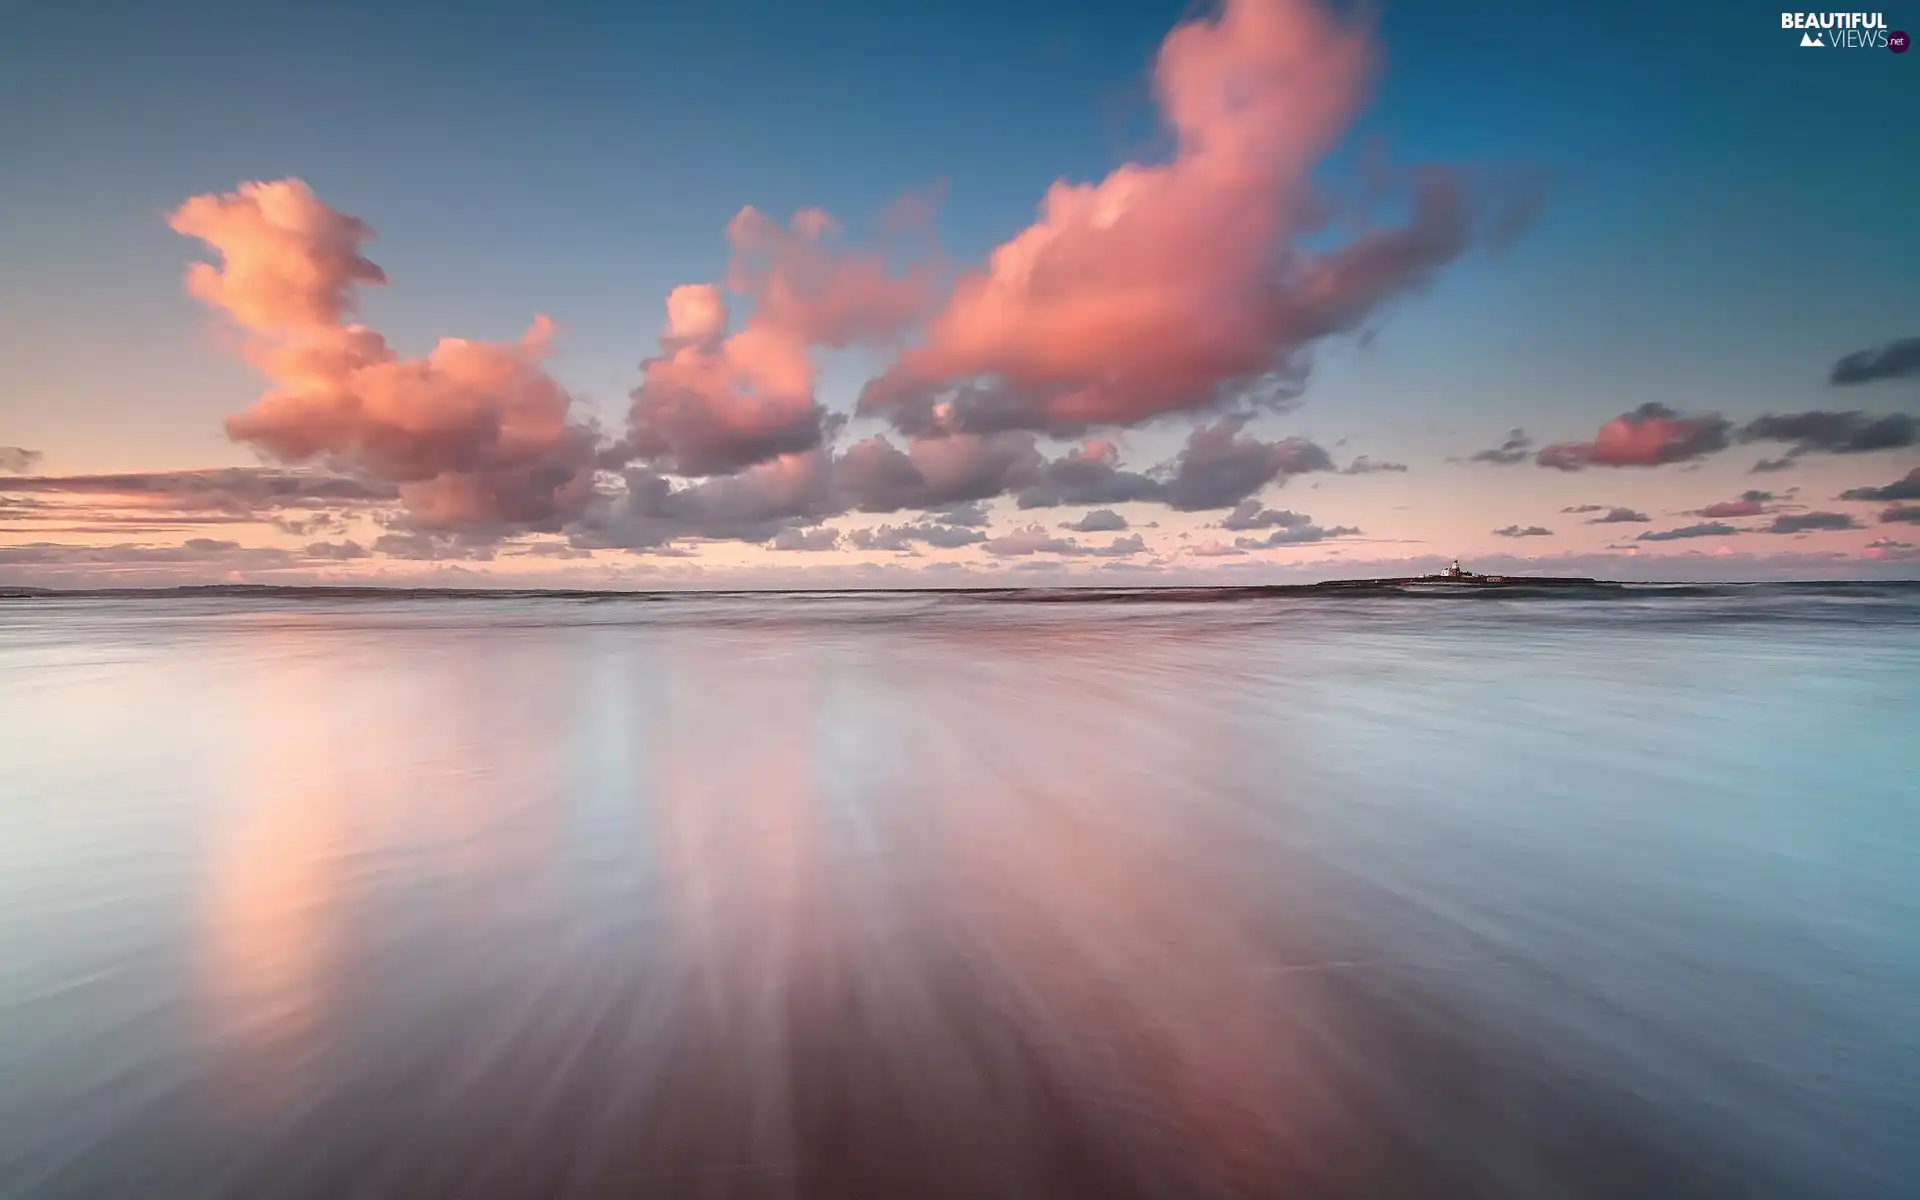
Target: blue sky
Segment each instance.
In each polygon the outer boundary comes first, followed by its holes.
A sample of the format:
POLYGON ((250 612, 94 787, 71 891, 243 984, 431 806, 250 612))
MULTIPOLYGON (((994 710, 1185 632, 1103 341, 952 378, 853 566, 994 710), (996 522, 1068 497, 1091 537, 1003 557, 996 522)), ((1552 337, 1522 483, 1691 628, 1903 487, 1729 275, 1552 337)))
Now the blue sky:
MULTIPOLYGON (((458 13, 398 4, 192 3, 19 4, 0 12, 0 264, 0 443, 42 452, 44 473, 185 470, 260 461, 221 430, 262 388, 217 321, 182 292, 181 273, 202 251, 167 228, 166 214, 188 197, 290 176, 379 232, 366 249, 393 284, 367 294, 362 315, 402 352, 423 353, 442 335, 511 340, 538 311, 561 329, 553 370, 584 411, 618 426, 673 287, 726 274, 726 222, 745 204, 779 216, 818 205, 869 243, 898 195, 939 185, 938 242, 949 263, 976 264, 1029 223, 1053 179, 1095 182, 1120 163, 1163 161, 1170 148, 1148 85, 1155 49, 1173 26, 1211 10, 1165 4, 953 4, 467 5, 458 13)), ((1743 420, 1768 412, 1853 409, 1913 414, 1920 380, 1909 376, 1835 394, 1825 374, 1840 355, 1920 333, 1920 240, 1911 227, 1920 169, 1901 131, 1920 99, 1920 57, 1801 49, 1776 10, 1753 5, 1401 3, 1377 6, 1380 67, 1368 106, 1313 178, 1335 188, 1350 183, 1363 156, 1551 177, 1550 201, 1510 248, 1467 256, 1369 316, 1370 339, 1321 342, 1303 404, 1252 427, 1410 464, 1395 498, 1462 511, 1460 527, 1411 525, 1404 541, 1478 546, 1503 495, 1522 525, 1539 519, 1573 482, 1542 472, 1465 471, 1445 464, 1523 426, 1541 442, 1589 439, 1603 422, 1646 403, 1743 420)), ((1753 456, 1736 447, 1680 479, 1683 467, 1633 472, 1630 500, 1679 512, 1695 493, 1736 491, 1753 456)), ((1871 455, 1807 456, 1799 481, 1811 494, 1891 480, 1920 462, 1910 445, 1871 455)), ((844 412, 890 349, 821 356, 820 402, 844 412)), ((1143 467, 1177 452, 1187 427, 1162 423, 1120 432, 1131 463, 1143 467)), ((1355 494, 1371 532, 1393 506, 1355 494)), ((1885 14, 1892 27, 1920 26, 1918 11, 1885 14)), ((45 542, 22 526, 0 540, 45 542)))

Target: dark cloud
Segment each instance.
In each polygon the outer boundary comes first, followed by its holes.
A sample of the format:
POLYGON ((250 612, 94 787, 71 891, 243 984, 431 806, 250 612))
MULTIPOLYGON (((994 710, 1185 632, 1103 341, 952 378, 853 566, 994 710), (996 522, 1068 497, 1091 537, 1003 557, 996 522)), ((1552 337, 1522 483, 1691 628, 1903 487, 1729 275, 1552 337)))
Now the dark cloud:
POLYGON ((1713 503, 1698 511, 1698 515, 1711 519, 1720 519, 1757 516, 1764 512, 1766 503, 1777 498, 1773 493, 1761 490, 1747 490, 1736 500, 1713 503))
POLYGON ((320 534, 345 532, 348 523, 342 515, 327 511, 318 511, 299 515, 283 515, 269 518, 268 523, 278 530, 296 536, 311 536, 320 534))
POLYGON ((1920 375, 1920 336, 1895 340, 1875 348, 1854 352, 1839 359, 1830 370, 1829 382, 1835 385, 1848 385, 1920 375))
POLYGON ((1583 469, 1588 462, 1589 448, 1583 444, 1560 443, 1543 448, 1535 458, 1539 466, 1571 472, 1583 469))
POLYGON ((1083 548, 1083 553, 1091 556, 1117 559, 1148 552, 1142 535, 1132 534, 1127 536, 1115 538, 1104 546, 1087 546, 1083 548))
POLYGON ((305 548, 305 553, 308 558, 317 560, 348 561, 363 559, 370 556, 370 551, 356 542, 350 540, 338 543, 326 542, 316 542, 308 544, 305 548))
POLYGON ((372 547, 373 553, 387 557, 411 561, 492 561, 496 551, 496 539, 488 533, 473 537, 464 532, 417 530, 386 533, 375 539, 372 547))
POLYGON ((1849 501, 1877 501, 1882 502, 1920 500, 1920 468, 1915 468, 1904 477, 1882 487, 1863 487, 1846 490, 1838 499, 1849 501))
POLYGON ((1683 541, 1689 538, 1729 538, 1741 532, 1740 527, 1724 522, 1707 522, 1707 524, 1685 524, 1676 530, 1660 530, 1656 532, 1646 532, 1633 541, 1683 541))
POLYGON ((1614 507, 1601 516, 1587 521, 1591 524, 1646 523, 1652 519, 1646 514, 1626 507, 1614 507))
POLYGON ((1503 465, 1513 465, 1523 462, 1531 455, 1535 442, 1522 428, 1510 429, 1507 439, 1498 446, 1477 451, 1467 456, 1465 461, 1503 465))
POLYGON ((1510 538, 1519 538, 1553 536, 1553 531, 1544 527, 1534 526, 1522 527, 1515 524, 1492 531, 1495 536, 1510 538))
MULTIPOLYGON (((125 582, 124 575, 152 568, 203 568, 224 574, 231 571, 272 571, 325 566, 369 557, 369 551, 353 542, 337 543, 317 542, 300 549, 250 547, 229 539, 192 538, 175 545, 159 546, 141 543, 119 543, 104 545, 77 545, 47 542, 0 546, 0 567, 31 567, 75 570, 81 578, 105 576, 125 582)), ((176 573, 166 572, 160 578, 177 577, 176 573)))
POLYGON ((860 512, 881 513, 912 509, 926 510, 989 499, 1039 480, 1044 463, 1031 435, 1017 432, 988 435, 962 434, 909 438, 907 451, 898 450, 886 437, 877 435, 851 446, 835 464, 838 488, 845 501, 860 512))
POLYGON ((1118 448, 1111 442, 1094 439, 1044 464, 1031 484, 1021 490, 1017 499, 1018 506, 1023 509, 1072 505, 1101 505, 1162 499, 1164 489, 1160 483, 1146 475, 1121 468, 1118 448))
POLYGON ((541 539, 516 545, 507 552, 512 556, 567 560, 589 559, 593 557, 593 552, 587 549, 576 547, 567 542, 541 539))
POLYGON ((1302 473, 1333 470, 1333 463, 1325 449, 1303 438, 1289 438, 1269 443, 1243 433, 1244 418, 1232 417, 1195 429, 1168 469, 1164 498, 1168 506, 1184 512, 1233 507, 1268 485, 1302 473))
POLYGON ((25 473, 34 469, 43 457, 41 452, 13 446, 0 446, 0 473, 9 474, 25 473))
POLYGON ((1260 549, 1317 543, 1333 539, 1359 535, 1362 531, 1355 527, 1344 526, 1324 527, 1309 523, 1289 527, 1275 528, 1263 537, 1240 537, 1235 539, 1234 547, 1245 550, 1260 549))
POLYGON ((974 528, 984 528, 989 522, 989 514, 985 501, 974 501, 950 505, 928 511, 926 515, 930 519, 944 524, 974 528))
POLYGON ((9 503, 0 499, 0 519, 18 522, 37 533, 81 533, 114 535, 123 537, 139 533, 181 532, 227 526, 261 524, 261 518, 242 514, 162 511, 129 513, 95 506, 25 502, 9 503))
POLYGON ((677 488, 667 477, 646 468, 631 468, 623 475, 624 489, 618 494, 601 496, 568 530, 572 544, 586 548, 622 548, 657 552, 680 538, 765 542, 790 525, 810 526, 840 513, 842 507, 834 498, 832 466, 823 451, 816 451, 769 460, 732 476, 719 476, 677 488))
POLYGON ((1243 531, 1267 528, 1295 528, 1311 524, 1311 519, 1302 514, 1286 510, 1264 509, 1257 500, 1247 500, 1237 505, 1229 515, 1221 521, 1221 528, 1233 531, 1243 531))
POLYGON ((1083 533, 1124 531, 1130 527, 1126 518, 1110 509, 1096 509, 1088 512, 1076 522, 1062 523, 1061 528, 1083 533))
POLYGON ((183 471, 53 476, 26 476, 6 479, 0 486, 6 492, 62 496, 117 497, 146 505, 181 511, 214 511, 236 514, 393 503, 399 499, 399 491, 391 485, 369 483, 351 478, 272 468, 227 468, 183 471))
POLYGON ((1776 516, 1770 525, 1764 528, 1764 532, 1776 534, 1793 534, 1814 531, 1826 531, 1847 530, 1862 528, 1858 520, 1850 514, 1827 512, 1810 512, 1802 514, 1784 514, 1776 516))
POLYGON ((838 549, 841 543, 840 533, 832 529, 823 527, 808 529, 789 527, 780 530, 766 544, 772 550, 794 552, 826 552, 838 549))
POLYGON ((1360 455, 1339 473, 1346 475, 1355 475, 1371 473, 1405 473, 1409 469, 1406 464, 1395 462, 1374 460, 1365 455, 1360 455))
POLYGON ((1848 411, 1815 411, 1758 417, 1740 430, 1740 439, 1745 442, 1765 441, 1791 443, 1786 455, 1789 459, 1816 452, 1837 453, 1862 453, 1913 446, 1920 431, 1920 421, 1906 413, 1874 414, 1852 410, 1848 411))
POLYGON ((1770 458, 1756 461, 1751 469, 1752 473, 1773 473, 1791 469, 1795 464, 1792 458, 1770 458))
MULTIPOLYGON (((81 546, 42 542, 0 547, 0 565, 63 565, 76 564, 99 565, 195 563, 234 556, 243 549, 236 541, 196 538, 174 546, 156 546, 132 543, 98 546, 81 546)), ((290 551, 272 551, 276 558, 290 558, 290 551)))
POLYGON ((999 537, 986 540, 981 546, 986 552, 997 557, 1026 557, 1038 554, 1047 554, 1068 557, 1118 557, 1146 552, 1144 538, 1137 534, 1117 538, 1103 546, 1085 545, 1072 538, 1057 537, 1038 524, 1017 529, 999 537))
MULTIPOLYGON (((682 476, 701 476, 730 473, 779 456, 811 450, 821 445, 828 429, 828 412, 813 402, 792 410, 769 404, 749 422, 735 419, 699 387, 679 386, 656 378, 631 393, 630 433, 626 444, 630 455, 682 476)), ((656 360, 643 361, 643 368, 655 366, 656 360)))
POLYGON ((1692 461, 1728 448, 1731 441, 1732 423, 1715 413, 1684 416, 1659 403, 1647 403, 1604 424, 1591 442, 1562 442, 1542 448, 1534 459, 1539 466, 1574 472, 1588 467, 1652 467, 1692 461))
POLYGON ((916 544, 949 549, 979 544, 987 541, 987 535, 979 529, 926 521, 914 523, 853 530, 846 540, 855 549, 906 552, 913 550, 916 544))
POLYGON ((1563 514, 1584 514, 1605 511, 1607 506, 1592 504, 1582 504, 1563 508, 1559 511, 1563 514))
POLYGON ((1883 510, 1878 514, 1878 520, 1882 523, 1899 523, 1920 524, 1920 505, 1896 505, 1883 510))
POLYGON ((1705 537, 1717 537, 1734 535, 1742 532, 1738 527, 1723 523, 1704 523, 1686 526, 1664 531, 1650 531, 1639 534, 1635 541, 1656 542, 1691 539, 1705 537))

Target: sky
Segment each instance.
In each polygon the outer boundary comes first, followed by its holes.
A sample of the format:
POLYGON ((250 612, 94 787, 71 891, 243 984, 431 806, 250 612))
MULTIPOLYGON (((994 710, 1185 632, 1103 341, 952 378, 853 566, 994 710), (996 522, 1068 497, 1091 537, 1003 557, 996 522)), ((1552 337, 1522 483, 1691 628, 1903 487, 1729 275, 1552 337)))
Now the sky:
MULTIPOLYGON (((1920 57, 1876 45, 1804 47, 1778 11, 1751 4, 1328 2, 922 4, 462 5, 78 1, 0 7, 0 586, 99 587, 225 582, 649 588, 1282 582, 1467 567, 1633 579, 1915 578, 1920 566, 1920 239, 1912 225, 1920 169, 1903 132, 1920 97, 1920 57)), ((1919 9, 1881 14, 1880 29, 1920 28, 1919 9)))

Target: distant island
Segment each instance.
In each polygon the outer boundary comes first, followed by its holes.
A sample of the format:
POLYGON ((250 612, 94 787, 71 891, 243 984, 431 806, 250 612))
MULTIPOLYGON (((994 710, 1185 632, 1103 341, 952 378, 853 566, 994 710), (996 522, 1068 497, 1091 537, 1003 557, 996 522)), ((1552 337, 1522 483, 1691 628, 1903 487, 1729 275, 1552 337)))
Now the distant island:
POLYGON ((1511 588, 1621 588, 1623 584, 1581 577, 1521 576, 1484 575, 1462 569, 1456 558, 1444 572, 1431 575, 1408 577, 1331 580, 1303 586, 1309 589, 1332 590, 1433 585, 1446 587, 1511 588))

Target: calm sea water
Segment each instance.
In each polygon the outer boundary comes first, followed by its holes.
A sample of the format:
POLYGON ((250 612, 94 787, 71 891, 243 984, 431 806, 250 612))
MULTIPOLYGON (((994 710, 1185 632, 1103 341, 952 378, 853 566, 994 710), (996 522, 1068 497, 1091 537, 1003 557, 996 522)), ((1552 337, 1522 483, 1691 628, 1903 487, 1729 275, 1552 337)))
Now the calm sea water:
POLYGON ((1920 588, 1818 587, 1636 593, 1613 599, 1258 598, 1234 602, 1039 603, 949 596, 31 599, 0 601, 0 1193, 8 1197, 765 1196, 1891 1196, 1920 1194, 1920 588))

